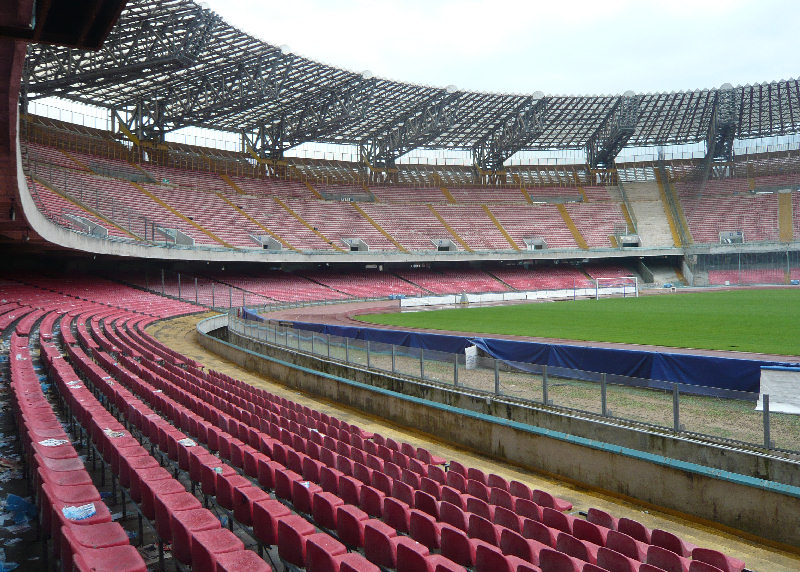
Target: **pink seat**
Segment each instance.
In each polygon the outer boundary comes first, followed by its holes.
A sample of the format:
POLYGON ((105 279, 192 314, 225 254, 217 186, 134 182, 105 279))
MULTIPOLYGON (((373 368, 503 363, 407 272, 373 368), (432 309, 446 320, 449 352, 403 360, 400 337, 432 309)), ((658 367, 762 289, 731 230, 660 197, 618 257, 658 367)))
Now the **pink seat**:
POLYGON ((745 566, 744 562, 738 559, 726 555, 716 550, 700 547, 693 549, 691 556, 695 560, 700 561, 718 568, 724 572, 742 572, 745 566))
POLYGON ((287 515, 289 516, 278 517, 278 550, 280 558, 285 561, 296 566, 301 567, 305 566, 306 537, 315 533, 315 529, 313 525, 299 515, 287 515))
POLYGON ((155 499, 155 523, 158 534, 163 541, 170 542, 172 539, 171 526, 171 515, 181 511, 200 509, 201 505, 197 498, 188 492, 184 491, 183 493, 171 494, 164 495, 158 494, 155 499))
POLYGON ((349 548, 360 548, 364 546, 364 532, 365 522, 370 518, 367 514, 359 508, 352 505, 344 504, 337 508, 336 517, 336 529, 339 540, 349 548))
POLYGON ((698 560, 691 560, 689 566, 689 572, 724 572, 723 570, 717 567, 702 561, 698 560))
POLYGON ((203 570, 217 570, 217 557, 224 553, 244 550, 244 544, 233 533, 226 529, 222 528, 192 532, 191 555, 192 569, 203 570))
POLYGON ((461 508, 449 502, 443 501, 440 504, 440 520, 449 524, 461 530, 466 532, 468 525, 468 517, 461 508))
POLYGON ((660 529, 653 529, 651 536, 651 543, 671 551, 683 557, 691 557, 693 551, 697 546, 683 540, 674 534, 660 529))
POLYGON ((397 547, 396 562, 396 568, 398 572, 428 572, 430 569, 427 558, 430 553, 428 548, 419 542, 411 543, 398 543, 397 547))
POLYGON ((495 507, 484 500, 471 496, 467 496, 466 511, 479 515, 489 520, 493 520, 494 517, 495 507))
POLYGON ((495 508, 493 522, 498 525, 509 529, 519 533, 521 532, 521 521, 517 514, 506 508, 499 506, 495 508))
POLYGON ((618 519, 614 518, 608 513, 596 508, 590 508, 587 512, 587 521, 611 530, 617 530, 618 519))
POLYGON ((370 562, 363 556, 357 553, 348 553, 337 558, 339 566, 339 572, 380 572, 380 569, 375 565, 370 562))
POLYGON ((605 546, 608 532, 608 529, 582 519, 575 519, 573 522, 573 535, 577 538, 591 542, 600 546, 605 546))
POLYGON ((500 534, 499 529, 492 522, 485 518, 475 514, 471 514, 469 518, 467 531, 470 538, 476 538, 484 541, 494 546, 498 546, 500 534))
POLYGON ((337 507, 342 505, 343 501, 337 496, 332 493, 321 491, 317 491, 312 498, 312 513, 314 521, 321 527, 330 530, 336 530, 336 515, 337 507))
POLYGON ((559 531, 552 529, 540 522, 529 519, 523 519, 522 528, 522 537, 535 540, 547 546, 555 548, 556 544, 556 539, 559 531))
POLYGON ((556 497, 545 491, 536 489, 532 491, 532 500, 543 507, 549 507, 562 512, 571 510, 573 506, 570 502, 556 497))
POLYGON ((618 531, 628 535, 637 540, 644 543, 649 544, 651 543, 651 531, 646 526, 639 522, 625 517, 618 519, 617 528, 618 531))
POLYGON ((390 526, 399 532, 404 533, 409 533, 410 515, 410 510, 407 504, 392 497, 385 497, 383 507, 383 520, 390 526))
POLYGON ((248 484, 248 485, 234 488, 233 498, 233 512, 236 520, 247 526, 253 525, 253 507, 256 502, 270 500, 269 495, 261 489, 248 484))
POLYGON ((346 547, 340 542, 329 535, 324 533, 316 533, 306 536, 306 555, 305 566, 306 572, 336 572, 340 567, 341 556, 347 553, 346 547))
POLYGON ((508 490, 513 496, 524 499, 528 500, 532 500, 532 492, 530 488, 525 484, 515 480, 512 480, 509 484, 508 490))
POLYGON ((409 530, 409 534, 413 539, 422 544, 431 550, 439 549, 441 542, 441 526, 434 517, 417 509, 412 509, 410 513, 409 530))
POLYGON ((597 553, 599 546, 583 540, 578 539, 567 533, 562 532, 558 535, 556 545, 556 550, 585 562, 595 564, 597 560, 597 553))
POLYGON ((572 532, 572 521, 574 517, 570 518, 570 516, 564 513, 549 507, 542 507, 542 522, 549 527, 571 534, 572 532))
POLYGON ((469 538, 465 532, 449 526, 443 526, 441 530, 441 554, 456 563, 466 567, 473 567, 475 563, 476 552, 477 546, 484 542, 479 540, 469 538))
POLYGON ((642 562, 646 561, 646 556, 649 545, 636 540, 626 534, 612 530, 608 532, 606 540, 606 547, 635 560, 642 562))
POLYGON ((552 549, 546 548, 541 551, 539 555, 539 565, 543 572, 582 572, 585 562, 569 555, 552 549))
POLYGON ((170 528, 172 535, 172 549, 173 557, 183 564, 189 564, 191 561, 191 550, 193 533, 205 530, 209 530, 221 528, 220 521, 209 511, 205 509, 194 509, 170 514, 171 524, 170 528))
POLYGON ((396 568, 396 555, 398 542, 403 539, 413 542, 409 537, 398 537, 395 530, 381 521, 374 519, 369 519, 364 524, 364 554, 369 561, 379 566, 387 568, 396 568))
POLYGON ((498 548, 484 544, 480 544, 476 550, 475 566, 474 568, 475 572, 516 572, 517 568, 515 564, 514 556, 505 556, 498 548))
POLYGON ((248 479, 238 474, 228 475, 229 476, 218 475, 216 486, 216 499, 219 505, 231 511, 234 509, 234 493, 236 489, 240 489, 252 486, 248 479))
POLYGON ((380 518, 383 513, 384 498, 387 496, 384 493, 373 487, 365 485, 361 487, 359 505, 362 510, 372 517, 380 518))
POLYGON ((542 507, 532 501, 520 498, 517 498, 515 505, 515 511, 519 516, 537 521, 542 521, 542 507))
POLYGON ((522 535, 507 529, 501 532, 500 547, 503 553, 513 555, 538 566, 539 562, 539 555, 541 551, 550 547, 536 540, 524 538, 522 535))
POLYGON ((86 526, 64 525, 61 530, 61 537, 60 556, 63 570, 72 570, 72 554, 86 548, 105 548, 113 546, 124 546, 129 544, 128 535, 118 522, 109 522, 86 526))
POLYGON ((261 542, 266 545, 273 545, 277 544, 277 537, 278 519, 290 515, 291 511, 285 506, 277 500, 270 499, 256 501, 252 507, 253 528, 254 536, 261 542))
POLYGON ((617 572, 637 572, 641 563, 624 555, 605 547, 599 547, 597 555, 597 565, 606 570, 617 572))
POLYGON ((215 555, 217 565, 216 572, 240 572, 244 571, 251 572, 272 572, 272 568, 261 558, 254 552, 250 550, 238 550, 215 555))
POLYGON ((495 487, 491 487, 489 494, 489 503, 506 508, 510 510, 515 510, 515 498, 507 491, 503 489, 495 487))
POLYGON ((646 562, 668 572, 688 572, 689 566, 689 559, 680 556, 664 548, 650 545, 647 552, 646 562))
POLYGON ((74 568, 80 572, 146 572, 147 568, 140 554, 133 546, 115 546, 103 548, 84 548, 74 554, 73 562, 74 568))
POLYGON ((312 513, 313 495, 319 492, 323 492, 321 487, 317 484, 306 480, 297 480, 292 483, 292 500, 294 508, 298 512, 308 514, 312 513))

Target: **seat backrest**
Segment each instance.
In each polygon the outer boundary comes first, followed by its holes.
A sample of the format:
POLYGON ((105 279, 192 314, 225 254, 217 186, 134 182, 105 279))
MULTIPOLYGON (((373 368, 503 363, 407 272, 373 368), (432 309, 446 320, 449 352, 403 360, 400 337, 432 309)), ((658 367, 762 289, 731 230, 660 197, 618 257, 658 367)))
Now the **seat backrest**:
POLYGON ((466 531, 467 529, 467 517, 461 508, 447 501, 442 501, 439 506, 440 520, 449 524, 461 530, 466 531))

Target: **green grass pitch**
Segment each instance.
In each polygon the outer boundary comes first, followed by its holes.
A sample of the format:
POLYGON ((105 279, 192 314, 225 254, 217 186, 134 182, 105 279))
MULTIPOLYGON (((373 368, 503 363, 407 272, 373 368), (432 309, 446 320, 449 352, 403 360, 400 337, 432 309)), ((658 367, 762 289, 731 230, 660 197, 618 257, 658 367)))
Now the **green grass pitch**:
POLYGON ((800 355, 800 289, 746 290, 699 292, 644 296, 637 298, 617 298, 450 309, 359 316, 360 321, 408 327, 494 334, 504 334, 589 341, 601 341, 673 347, 740 351, 786 355, 800 355))

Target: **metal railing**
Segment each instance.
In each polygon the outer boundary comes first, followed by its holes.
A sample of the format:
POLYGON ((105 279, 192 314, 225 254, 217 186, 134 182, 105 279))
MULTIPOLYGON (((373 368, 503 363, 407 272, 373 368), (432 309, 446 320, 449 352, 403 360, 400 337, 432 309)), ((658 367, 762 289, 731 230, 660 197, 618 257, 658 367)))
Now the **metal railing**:
POLYGON ((774 453, 797 454, 800 441, 800 416, 769 411, 769 395, 762 395, 763 411, 756 411, 759 393, 691 385, 528 363, 494 359, 487 355, 471 360, 463 353, 451 353, 338 336, 297 329, 284 322, 260 322, 242 319, 231 313, 228 327, 232 332, 257 341, 374 371, 481 394, 494 399, 505 399, 529 405, 543 405, 623 423, 752 448, 767 449, 774 453))

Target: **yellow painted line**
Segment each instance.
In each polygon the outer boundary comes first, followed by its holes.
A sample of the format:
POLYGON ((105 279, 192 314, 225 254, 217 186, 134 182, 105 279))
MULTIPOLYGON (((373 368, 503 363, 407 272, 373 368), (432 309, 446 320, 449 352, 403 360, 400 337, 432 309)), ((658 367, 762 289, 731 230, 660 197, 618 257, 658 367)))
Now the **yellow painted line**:
POLYGON ((326 236, 310 224, 289 206, 276 196, 273 196, 274 201, 306 227, 335 249, 345 253, 346 250, 336 244, 326 236))
POLYGON ((663 209, 665 213, 672 236, 675 247, 681 247, 682 243, 677 229, 676 222, 668 206, 668 201, 664 187, 659 174, 657 170, 655 170, 655 176, 658 187, 663 209))
POLYGON ((92 169, 86 164, 79 160, 64 149, 59 149, 60 152, 73 162, 79 166, 86 171, 92 172, 92 169))
POLYGON ((217 196, 228 204, 243 216, 249 220, 275 239, 277 240, 287 248, 299 252, 299 249, 293 246, 287 241, 282 238, 265 226, 245 211, 231 201, 221 193, 215 193, 217 196))
POLYGON ((226 174, 219 174, 220 178, 230 186, 236 192, 241 195, 245 195, 246 193, 226 174))
POLYGON ((793 230, 793 208, 791 194, 789 193, 778 193, 779 223, 779 234, 781 242, 792 242, 794 233, 793 230))
POLYGON ((458 203, 457 202, 455 198, 449 190, 448 188, 444 187, 440 187, 440 189, 445 197, 448 203, 454 204, 458 203))
POLYGON ((508 242, 515 250, 521 250, 517 244, 514 241, 510 235, 491 211, 487 204, 483 204, 482 207, 485 212, 489 217, 508 242))
POLYGON ((557 207, 566 225, 572 234, 576 242, 581 249, 589 249, 588 244, 577 227, 563 204, 558 204, 557 207))
POLYGON ((143 240, 141 237, 120 226, 112 220, 103 215, 79 201, 66 194, 59 191, 47 183, 36 177, 33 177, 35 181, 69 202, 88 213, 112 226, 120 231, 137 240, 143 240))
POLYGON ((310 182, 306 180, 303 181, 308 190, 314 194, 318 199, 324 200, 324 198, 318 190, 312 186, 310 182))
POLYGON ((527 189, 526 188, 522 188, 520 189, 525 199, 528 204, 533 204, 533 201, 527 189))
POLYGON ((402 252, 408 252, 408 250, 398 241, 393 237, 376 221, 365 212, 359 205, 355 203, 351 203, 354 208, 371 224, 380 232, 402 252))
POLYGON ((473 250, 464 240, 445 220, 436 210, 433 205, 429 204, 427 206, 432 213, 451 234, 462 246, 465 250, 469 252, 473 252, 473 250))
POLYGON ((132 186, 158 204, 194 227, 198 230, 206 235, 213 240, 228 248, 234 249, 235 247, 231 245, 201 225, 185 216, 176 209, 137 183, 129 181, 132 186))
POLYGON ((627 227, 631 232, 634 228, 633 222, 629 211, 627 207, 624 203, 620 203, 621 210, 626 221, 627 227))
POLYGON ((587 203, 590 202, 585 190, 583 186, 579 185, 577 186, 578 190, 580 193, 583 199, 583 201, 587 203))
POLYGON ((612 235, 609 235, 609 240, 613 248, 617 248, 618 246, 618 242, 616 236, 612 235))

